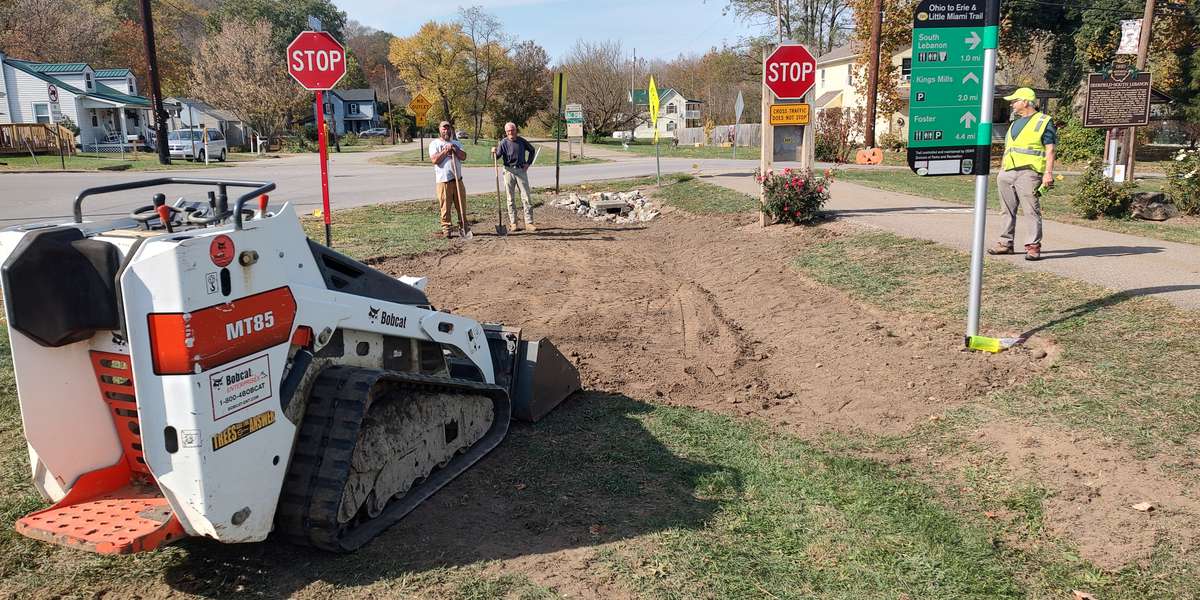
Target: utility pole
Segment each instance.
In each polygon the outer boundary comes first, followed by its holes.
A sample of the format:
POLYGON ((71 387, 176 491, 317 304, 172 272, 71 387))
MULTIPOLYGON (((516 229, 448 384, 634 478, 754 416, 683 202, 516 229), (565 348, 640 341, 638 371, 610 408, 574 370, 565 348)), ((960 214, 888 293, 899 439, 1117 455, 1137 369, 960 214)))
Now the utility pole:
POLYGON ((781 0, 776 0, 777 20, 778 41, 781 43, 783 42, 783 22, 782 5, 781 0))
POLYGON ((386 65, 384 66, 385 82, 385 87, 387 91, 388 113, 388 124, 391 135, 391 141, 392 145, 396 145, 396 138, 394 122, 394 116, 391 96, 392 92, 388 70, 386 65))
MULTIPOLYGON (((1137 71, 1142 72, 1145 68, 1148 56, 1156 0, 1146 0, 1145 8, 1140 30, 1138 52, 1135 65, 1137 71)), ((1136 127, 1129 127, 1126 140, 1128 151, 1126 159, 1126 181, 1133 181, 1136 150, 1136 127)))
POLYGON ((882 0, 874 0, 872 8, 871 30, 868 48, 869 55, 868 82, 865 130, 864 134, 866 148, 874 148, 876 144, 876 120, 879 70, 880 64, 880 44, 882 13, 882 0))
POLYGON ((150 0, 140 0, 140 14, 143 22, 144 42, 148 65, 148 73, 151 85, 152 107, 154 117, 156 136, 156 148, 160 164, 169 165, 170 160, 167 137, 166 112, 163 106, 156 51, 155 38, 150 0))

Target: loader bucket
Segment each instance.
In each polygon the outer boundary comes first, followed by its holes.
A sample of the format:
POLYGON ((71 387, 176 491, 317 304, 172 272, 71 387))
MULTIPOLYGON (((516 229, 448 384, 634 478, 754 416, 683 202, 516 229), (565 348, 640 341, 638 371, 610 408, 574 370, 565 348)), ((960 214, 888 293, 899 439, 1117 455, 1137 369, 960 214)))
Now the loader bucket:
POLYGON ((510 395, 513 417, 522 421, 535 422, 539 420, 573 393, 581 389, 579 374, 574 365, 546 338, 531 341, 520 339, 520 329, 504 326, 484 325, 492 352, 497 384, 507 387, 510 395))

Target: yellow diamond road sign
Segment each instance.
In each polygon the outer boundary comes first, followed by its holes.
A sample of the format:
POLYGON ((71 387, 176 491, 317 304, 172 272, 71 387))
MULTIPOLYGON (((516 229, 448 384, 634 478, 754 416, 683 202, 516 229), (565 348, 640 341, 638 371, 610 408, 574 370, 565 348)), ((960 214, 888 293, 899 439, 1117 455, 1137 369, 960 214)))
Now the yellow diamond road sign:
POLYGON ((648 88, 647 92, 648 96, 649 111, 652 127, 654 130, 654 141, 657 142, 658 138, 658 133, 657 124, 659 109, 659 98, 656 86, 652 75, 649 80, 648 88))
POLYGON ((411 100, 407 107, 413 114, 419 117, 423 117, 433 105, 422 93, 419 93, 411 100))

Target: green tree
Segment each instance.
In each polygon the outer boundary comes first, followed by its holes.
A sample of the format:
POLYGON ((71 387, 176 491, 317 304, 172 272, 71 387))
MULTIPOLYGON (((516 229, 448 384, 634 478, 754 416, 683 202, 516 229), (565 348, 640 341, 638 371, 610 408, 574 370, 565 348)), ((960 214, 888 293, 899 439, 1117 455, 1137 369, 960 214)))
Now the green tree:
POLYGON ((551 73, 549 67, 549 57, 545 50, 533 41, 525 41, 515 45, 512 50, 510 64, 498 86, 497 98, 491 108, 490 112, 496 135, 503 135, 503 124, 510 121, 523 129, 540 110, 545 109, 551 103, 551 73))
POLYGON ((455 122, 457 117, 469 113, 465 108, 471 75, 467 65, 466 56, 470 42, 457 24, 442 24, 431 21, 424 24, 415 35, 404 38, 396 38, 391 41, 389 59, 412 95, 424 91, 431 95, 430 100, 439 109, 437 113, 448 121, 455 122))
POLYGON ((220 30, 224 23, 229 22, 254 23, 263 19, 271 25, 270 42, 273 48, 282 56, 288 44, 301 32, 309 29, 308 16, 314 16, 321 20, 323 29, 338 39, 343 41, 343 30, 347 22, 346 14, 335 6, 331 0, 222 0, 209 15, 209 24, 211 30, 220 30))
POLYGON ((370 87, 370 83, 356 56, 352 50, 348 49, 346 55, 346 62, 347 70, 345 75, 342 80, 338 83, 337 88, 342 89, 360 89, 370 87))

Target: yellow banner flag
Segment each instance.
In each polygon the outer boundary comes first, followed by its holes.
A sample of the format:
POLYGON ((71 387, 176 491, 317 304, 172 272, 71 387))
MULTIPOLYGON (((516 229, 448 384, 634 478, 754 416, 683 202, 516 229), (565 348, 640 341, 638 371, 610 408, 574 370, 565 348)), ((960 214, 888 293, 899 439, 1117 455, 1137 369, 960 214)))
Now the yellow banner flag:
POLYGON ((657 122, 659 111, 659 98, 656 86, 652 75, 649 80, 648 91, 649 112, 652 126, 654 130, 654 141, 657 142, 658 136, 657 122))

